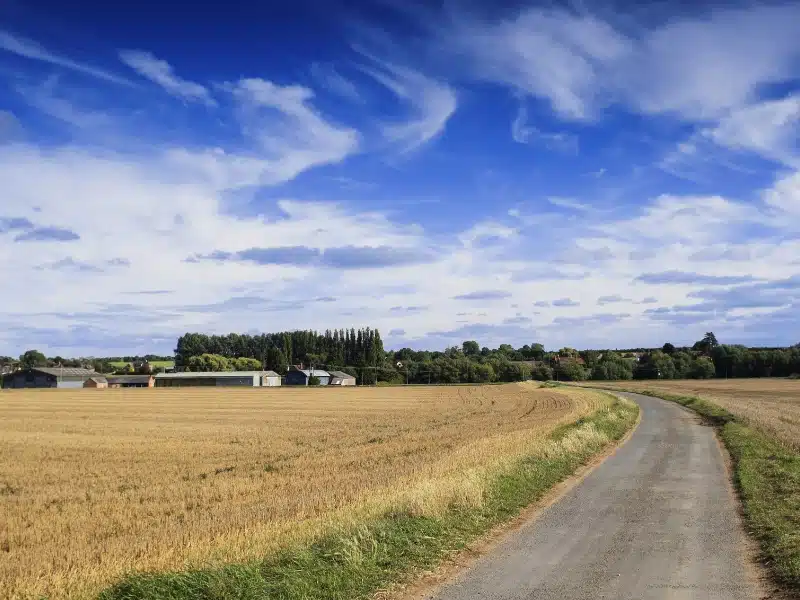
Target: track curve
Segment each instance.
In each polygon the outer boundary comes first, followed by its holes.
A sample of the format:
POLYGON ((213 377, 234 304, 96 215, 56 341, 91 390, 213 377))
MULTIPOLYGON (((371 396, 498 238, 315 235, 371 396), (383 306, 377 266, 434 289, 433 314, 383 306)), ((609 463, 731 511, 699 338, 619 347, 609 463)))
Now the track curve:
POLYGON ((627 443, 539 518, 521 528, 432 597, 438 600, 523 600, 575 600, 604 598, 618 600, 676 600, 680 599, 751 600, 760 596, 745 557, 746 539, 741 527, 722 454, 712 428, 700 423, 696 416, 674 403, 635 394, 620 394, 638 402, 642 411, 642 421, 627 443))

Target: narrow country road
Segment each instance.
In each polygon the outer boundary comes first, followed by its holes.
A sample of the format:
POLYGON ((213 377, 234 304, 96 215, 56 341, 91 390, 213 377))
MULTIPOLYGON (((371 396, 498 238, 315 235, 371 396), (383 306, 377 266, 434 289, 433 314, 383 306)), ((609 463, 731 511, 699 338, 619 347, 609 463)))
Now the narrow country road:
POLYGON ((536 520, 512 534, 472 567, 436 593, 436 600, 576 600, 580 599, 645 600, 665 599, 748 600, 758 597, 744 560, 745 534, 741 531, 722 456, 712 429, 699 423, 695 416, 674 403, 635 394, 622 394, 636 401, 642 409, 642 422, 625 445, 536 520))

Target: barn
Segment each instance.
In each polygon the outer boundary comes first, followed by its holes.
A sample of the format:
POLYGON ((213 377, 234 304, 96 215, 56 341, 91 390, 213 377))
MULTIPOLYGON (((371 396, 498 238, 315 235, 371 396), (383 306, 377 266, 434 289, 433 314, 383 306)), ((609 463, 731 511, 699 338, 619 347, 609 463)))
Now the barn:
POLYGON ((264 371, 262 378, 262 386, 267 387, 275 387, 281 385, 281 376, 277 373, 273 371, 264 371))
POLYGON ((109 388, 140 388, 153 387, 155 382, 154 377, 148 374, 142 375, 125 375, 111 376, 107 377, 109 388))
POLYGON ((356 380, 354 376, 348 374, 341 371, 330 371, 330 375, 331 377, 329 385, 336 386, 356 386, 356 380))
POLYGON ((60 367, 38 367, 19 370, 5 377, 3 385, 7 388, 82 388, 87 380, 93 377, 98 377, 102 375, 91 369, 60 367))
POLYGON ((155 375, 155 387, 193 387, 197 386, 220 387, 261 387, 265 371, 224 371, 222 372, 196 372, 162 373, 155 375))
POLYGON ((315 369, 314 370, 304 369, 293 369, 286 374, 286 385, 308 385, 309 377, 314 376, 319 379, 319 385, 329 385, 332 376, 327 371, 315 369))
POLYGON ((103 389, 109 387, 109 383, 105 377, 95 376, 88 379, 83 383, 83 387, 86 388, 103 389))

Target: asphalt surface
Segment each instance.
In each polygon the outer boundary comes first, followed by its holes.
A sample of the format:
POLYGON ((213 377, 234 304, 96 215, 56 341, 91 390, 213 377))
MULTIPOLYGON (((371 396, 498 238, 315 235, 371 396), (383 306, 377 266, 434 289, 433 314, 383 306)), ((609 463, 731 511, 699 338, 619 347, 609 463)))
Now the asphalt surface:
POLYGON ((744 560, 745 534, 741 530, 723 459, 712 429, 700 423, 694 415, 674 403, 635 394, 623 394, 637 402, 642 410, 642 421, 627 443, 539 518, 517 530, 469 569, 432 596, 438 600, 539 600, 606 599, 620 600, 667 599, 742 600, 759 598, 744 560))

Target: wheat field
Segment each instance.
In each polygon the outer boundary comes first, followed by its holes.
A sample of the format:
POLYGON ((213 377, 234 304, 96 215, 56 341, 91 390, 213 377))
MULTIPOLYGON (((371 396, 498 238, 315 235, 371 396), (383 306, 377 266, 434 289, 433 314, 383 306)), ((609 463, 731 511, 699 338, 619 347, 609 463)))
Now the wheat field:
POLYGON ((615 387, 620 389, 661 391, 670 394, 697 396, 714 402, 758 429, 776 437, 789 447, 800 450, 800 379, 759 379, 674 380, 611 382, 596 382, 599 387, 610 388, 615 387))
POLYGON ((542 388, 532 383, 484 386, 312 389, 199 389, 18 390, 0 392, 0 587, 8 598, 88 598, 129 571, 190 568, 265 557, 286 544, 306 541, 326 532, 397 508, 432 515, 454 504, 479 502, 481 476, 535 450, 556 426, 577 420, 610 402, 606 397, 588 390, 542 388))

